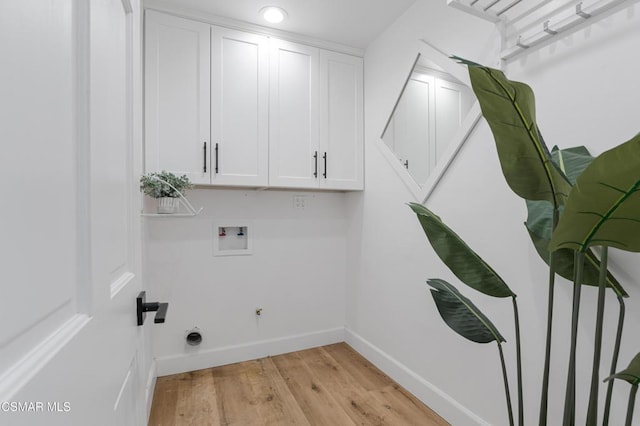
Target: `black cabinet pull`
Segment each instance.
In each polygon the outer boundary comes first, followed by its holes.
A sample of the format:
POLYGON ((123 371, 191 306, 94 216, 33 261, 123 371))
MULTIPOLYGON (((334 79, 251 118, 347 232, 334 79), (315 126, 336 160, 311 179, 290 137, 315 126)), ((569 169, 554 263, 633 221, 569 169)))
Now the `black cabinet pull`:
POLYGON ((323 155, 324 165, 324 171, 323 176, 326 180, 327 176, 327 154, 325 151, 323 155))
POLYGON ((203 167, 203 173, 207 173, 207 143, 205 140, 203 148, 203 156, 204 160, 203 167))
POLYGON ((215 146, 215 173, 218 174, 219 172, 219 150, 218 143, 216 143, 215 146))
POLYGON ((314 171, 313 175, 316 179, 318 175, 318 151, 315 151, 314 156, 313 154, 314 162, 314 171))
POLYGON ((408 160, 405 160, 404 165, 407 170, 409 168, 409 164, 408 160))

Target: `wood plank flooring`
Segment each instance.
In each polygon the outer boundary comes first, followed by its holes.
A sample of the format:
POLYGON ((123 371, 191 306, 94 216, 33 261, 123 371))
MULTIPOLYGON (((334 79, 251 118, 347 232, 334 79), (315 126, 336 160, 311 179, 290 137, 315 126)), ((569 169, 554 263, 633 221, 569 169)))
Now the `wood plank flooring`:
POLYGON ((155 389, 149 425, 192 425, 197 426, 214 425, 325 425, 330 426, 353 425, 406 425, 443 426, 449 424, 343 342, 332 345, 220 367, 158 378, 155 389))

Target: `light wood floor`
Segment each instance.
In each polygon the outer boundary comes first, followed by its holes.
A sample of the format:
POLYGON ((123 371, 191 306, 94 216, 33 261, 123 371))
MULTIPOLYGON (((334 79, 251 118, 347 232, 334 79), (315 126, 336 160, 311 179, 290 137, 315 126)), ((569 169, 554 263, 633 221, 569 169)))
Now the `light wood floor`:
POLYGON ((344 343, 203 370, 158 378, 155 390, 149 425, 326 425, 330 426, 353 425, 420 425, 422 426, 449 424, 344 343))

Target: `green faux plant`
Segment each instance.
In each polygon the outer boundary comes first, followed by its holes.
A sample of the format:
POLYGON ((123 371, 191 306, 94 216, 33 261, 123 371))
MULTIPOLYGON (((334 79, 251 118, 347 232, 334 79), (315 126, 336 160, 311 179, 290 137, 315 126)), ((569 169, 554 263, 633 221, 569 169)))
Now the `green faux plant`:
MULTIPOLYGON (((490 266, 435 214, 420 204, 410 203, 409 205, 416 215, 428 239, 437 255, 454 274, 458 279, 469 287, 491 297, 512 299, 516 345, 518 417, 520 426, 523 422, 522 408, 523 402, 521 343, 518 308, 515 294, 491 266, 490 266)), ((432 287, 431 292, 440 314, 447 325, 463 337, 477 343, 488 343, 495 340, 498 348, 503 377, 509 424, 514 425, 513 413, 507 373, 502 347, 502 343, 506 342, 488 318, 468 299, 464 296, 452 285, 441 279, 430 279, 426 282, 432 287)))
POLYGON ((162 198, 166 197, 173 198, 178 198, 184 191, 193 187, 193 186, 186 175, 178 176, 170 172, 164 171, 159 172, 152 172, 140 177, 140 188, 143 192, 145 194, 153 198, 162 198))
MULTIPOLYGON (((619 304, 619 316, 604 408, 602 425, 608 425, 614 379, 623 379, 632 384, 626 425, 630 426, 637 386, 640 381, 640 353, 626 370, 615 375, 622 334, 625 310, 624 299, 629 296, 617 280, 607 269, 608 247, 640 253, 640 134, 594 159, 584 147, 548 150, 536 121, 534 93, 525 83, 508 80, 502 72, 458 57, 452 58, 468 67, 472 87, 493 134, 503 174, 510 188, 527 203, 528 216, 525 227, 538 253, 549 266, 547 335, 538 425, 546 426, 554 299, 555 276, 560 275, 574 282, 570 346, 562 426, 574 426, 576 422, 576 366, 578 318, 581 302, 580 292, 583 285, 598 286, 598 292, 591 386, 586 421, 587 426, 595 426, 598 418, 599 383, 602 379, 599 369, 602 350, 604 295, 608 288, 614 292, 619 304), (591 249, 596 246, 601 247, 599 260, 591 249)), ((513 297, 518 369, 518 426, 524 426, 519 329, 515 296, 489 266, 434 214, 421 205, 411 204, 435 252, 464 284, 487 295, 495 297, 513 297)), ((446 310, 442 308, 442 295, 432 292, 441 316, 450 327, 467 339, 484 344, 474 336, 478 327, 472 324, 470 312, 483 324, 495 328, 473 304, 450 285, 433 286, 441 280, 431 279, 427 282, 441 293, 446 290, 457 298, 449 297, 446 310)), ((503 354, 500 350, 510 425, 514 425, 503 354)), ((499 348, 504 341, 495 338, 499 348)))

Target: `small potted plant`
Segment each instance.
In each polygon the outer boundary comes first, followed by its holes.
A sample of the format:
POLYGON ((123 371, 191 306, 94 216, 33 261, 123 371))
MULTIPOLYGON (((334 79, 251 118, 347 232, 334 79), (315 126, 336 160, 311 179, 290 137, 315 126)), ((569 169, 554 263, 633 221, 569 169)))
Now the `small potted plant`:
POLYGON ((164 171, 159 172, 154 172, 141 176, 140 181, 140 189, 147 195, 158 200, 158 213, 163 214, 168 214, 177 213, 179 206, 179 198, 184 195, 184 190, 192 188, 193 186, 186 175, 178 176, 170 172, 164 171))

